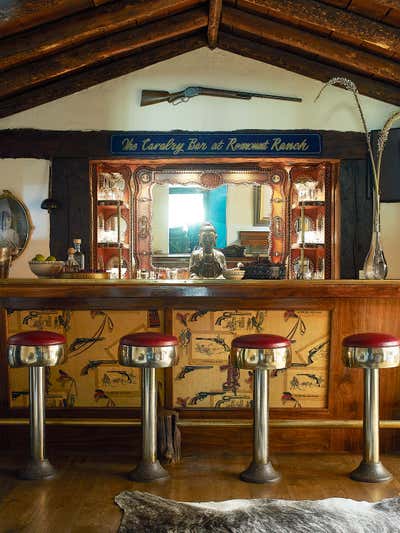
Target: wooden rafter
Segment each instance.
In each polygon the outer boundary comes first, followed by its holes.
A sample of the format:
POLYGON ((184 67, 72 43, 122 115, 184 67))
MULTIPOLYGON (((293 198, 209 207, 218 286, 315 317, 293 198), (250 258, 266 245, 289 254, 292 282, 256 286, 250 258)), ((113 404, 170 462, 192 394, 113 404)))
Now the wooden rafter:
POLYGON ((88 70, 82 71, 30 90, 12 97, 0 100, 0 118, 8 116, 80 91, 98 84, 177 56, 183 53, 203 47, 207 44, 203 34, 194 34, 194 35, 163 44, 147 50, 141 50, 136 53, 99 66, 94 66, 88 70))
POLYGON ((400 105, 400 93, 399 88, 392 85, 350 72, 337 67, 327 65, 315 60, 308 59, 296 54, 258 42, 220 32, 219 43, 219 48, 269 64, 318 80, 325 82, 333 77, 340 76, 350 78, 356 83, 360 93, 395 105, 400 105))
POLYGON ((171 16, 196 6, 205 0, 176 0, 169 2, 162 0, 154 0, 150 3, 128 3, 124 0, 120 0, 111 4, 97 8, 94 15, 92 9, 26 32, 21 34, 3 39, 0 48, 0 70, 11 68, 23 63, 27 63, 50 54, 54 54, 66 49, 77 46, 87 41, 107 36, 113 33, 171 16))
POLYGON ((243 12, 233 8, 225 7, 222 18, 222 28, 240 32, 255 40, 261 39, 276 46, 283 46, 291 49, 298 53, 306 53, 312 58, 317 58, 322 61, 335 64, 343 68, 370 76, 389 81, 394 84, 400 85, 400 64, 387 58, 382 58, 365 51, 298 28, 285 26, 284 24, 270 20, 266 18, 243 12))
POLYGON ((385 7, 389 9, 396 9, 400 10, 400 0, 374 0, 374 4, 385 7))
MULTIPOLYGON (((49 1, 37 0, 6 0, 1 2, 0 9, 0 33, 1 37, 11 34, 24 31, 35 26, 42 24, 94 7, 94 0, 53 0, 49 1)), ((114 0, 103 0, 102 3, 107 3, 114 0)))
POLYGON ((208 20, 207 14, 204 9, 199 8, 174 16, 174 25, 167 19, 151 23, 132 30, 126 30, 95 41, 84 44, 79 48, 79 53, 72 49, 27 65, 23 65, 7 71, 2 74, 2 81, 0 85, 0 98, 7 97, 53 80, 93 66, 102 62, 113 60, 119 57, 133 53, 144 47, 156 46, 161 43, 187 35, 207 26, 208 20))
POLYGON ((324 4, 315 0, 237 0, 237 7, 255 11, 262 14, 272 15, 277 19, 298 25, 314 26, 318 32, 318 28, 335 32, 351 40, 364 41, 380 49, 383 53, 388 50, 400 53, 400 31, 393 27, 369 19, 348 11, 324 4))
POLYGON ((207 34, 208 34, 208 44, 210 49, 214 49, 217 45, 218 39, 218 35, 221 17, 222 9, 222 0, 209 0, 209 18, 207 34))

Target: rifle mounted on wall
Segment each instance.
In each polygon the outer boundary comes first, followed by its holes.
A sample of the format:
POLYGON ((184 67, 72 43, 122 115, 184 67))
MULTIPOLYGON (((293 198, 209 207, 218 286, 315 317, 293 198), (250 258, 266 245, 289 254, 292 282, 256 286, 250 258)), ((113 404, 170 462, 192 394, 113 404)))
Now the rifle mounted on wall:
POLYGON ((172 93, 167 91, 151 90, 142 90, 141 102, 140 106, 145 106, 157 104, 163 102, 171 103, 175 105, 183 102, 187 102, 190 98, 201 95, 236 99, 249 100, 254 97, 296 102, 302 102, 301 98, 277 95, 266 94, 219 89, 203 87, 187 87, 185 90, 172 93))

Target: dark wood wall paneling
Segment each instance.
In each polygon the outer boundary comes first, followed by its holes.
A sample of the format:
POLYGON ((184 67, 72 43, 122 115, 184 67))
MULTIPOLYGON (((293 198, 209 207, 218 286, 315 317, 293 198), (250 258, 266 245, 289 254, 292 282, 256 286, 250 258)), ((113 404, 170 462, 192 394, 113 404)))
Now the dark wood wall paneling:
POLYGON ((66 259, 68 247, 72 247, 74 238, 82 238, 82 249, 88 261, 91 254, 90 246, 91 238, 91 193, 89 175, 89 161, 85 158, 54 158, 52 164, 52 196, 60 205, 59 209, 51 210, 50 219, 50 253, 59 259, 66 259))

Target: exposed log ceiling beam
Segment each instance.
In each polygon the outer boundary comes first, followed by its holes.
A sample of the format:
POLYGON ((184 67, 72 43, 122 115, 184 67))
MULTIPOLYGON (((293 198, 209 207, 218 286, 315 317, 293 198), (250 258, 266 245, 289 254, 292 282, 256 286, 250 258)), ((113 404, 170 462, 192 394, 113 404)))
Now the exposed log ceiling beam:
POLYGON ((262 39, 275 45, 288 47, 301 54, 302 52, 337 65, 344 68, 389 81, 400 86, 400 64, 389 59, 379 57, 370 53, 294 27, 288 27, 281 23, 240 11, 230 7, 225 7, 222 16, 222 28, 229 30, 237 30, 253 39, 262 39))
POLYGON ((398 87, 349 72, 342 69, 324 64, 320 62, 305 58, 293 53, 257 42, 254 42, 247 39, 230 35, 220 31, 219 44, 220 48, 234 53, 270 64, 315 79, 325 82, 331 78, 336 76, 349 77, 357 84, 360 93, 395 105, 400 105, 400 92, 398 87))
POLYGON ((390 51, 400 55, 400 30, 393 27, 329 5, 323 4, 314 0, 237 0, 237 7, 258 12, 262 14, 272 15, 276 18, 297 25, 314 26, 317 32, 319 28, 328 29, 351 40, 363 41, 379 48, 383 52, 390 51))
MULTIPOLYGON (((2 0, 0 6, 0 36, 4 37, 7 35, 23 31, 38 25, 46 23, 72 14, 87 9, 92 8, 100 3, 98 0, 48 0, 2 0)), ((102 3, 107 3, 114 0, 101 0, 102 3)))
POLYGON ((89 67, 102 62, 113 60, 119 57, 133 53, 144 47, 154 46, 163 41, 175 39, 194 32, 207 26, 208 20, 207 12, 202 7, 182 14, 175 15, 172 20, 168 19, 152 23, 133 29, 123 31, 98 40, 81 45, 77 50, 73 49, 37 61, 28 65, 23 65, 7 71, 2 74, 0 88, 0 99, 13 94, 27 90, 33 87, 89 67))
POLYGON ((222 0, 209 0, 209 11, 208 34, 208 40, 209 48, 213 49, 217 46, 218 38, 218 33, 220 24, 222 8, 222 0))
POLYGON ((206 40, 203 33, 180 39, 146 50, 141 50, 137 53, 123 58, 76 73, 23 93, 0 101, 0 118, 43 104, 88 88, 108 80, 133 72, 162 61, 178 56, 183 53, 206 46, 206 40))
POLYGON ((400 10, 400 0, 374 0, 373 3, 379 6, 381 6, 385 7, 389 9, 391 8, 400 10))
POLYGON ((78 45, 86 41, 107 36, 113 33, 170 16, 193 7, 204 2, 204 0, 176 0, 169 2, 162 0, 154 0, 150 3, 144 2, 131 4, 123 0, 75 15, 16 36, 8 37, 0 42, 0 70, 11 68, 23 63, 30 62, 49 54, 53 54, 78 45))

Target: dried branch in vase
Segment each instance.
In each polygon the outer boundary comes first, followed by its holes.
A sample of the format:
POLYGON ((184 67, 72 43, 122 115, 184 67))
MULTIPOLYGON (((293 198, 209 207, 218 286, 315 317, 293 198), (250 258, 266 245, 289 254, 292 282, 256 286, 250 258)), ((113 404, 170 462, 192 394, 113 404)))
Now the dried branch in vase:
POLYGON ((374 179, 374 199, 373 208, 374 212, 371 245, 364 264, 364 271, 366 279, 382 279, 386 278, 387 272, 387 266, 380 241, 380 188, 381 166, 384 149, 387 141, 390 129, 394 123, 400 118, 400 111, 394 113, 386 122, 378 136, 377 147, 377 156, 375 160, 374 156, 369 133, 365 117, 360 103, 359 94, 357 87, 350 79, 339 77, 334 77, 329 80, 321 89, 315 100, 316 101, 320 96, 326 87, 335 85, 340 86, 353 93, 361 119, 366 139, 370 161, 374 179))

